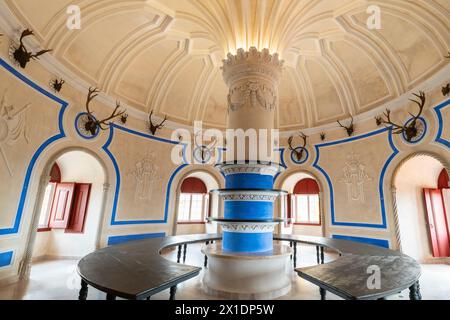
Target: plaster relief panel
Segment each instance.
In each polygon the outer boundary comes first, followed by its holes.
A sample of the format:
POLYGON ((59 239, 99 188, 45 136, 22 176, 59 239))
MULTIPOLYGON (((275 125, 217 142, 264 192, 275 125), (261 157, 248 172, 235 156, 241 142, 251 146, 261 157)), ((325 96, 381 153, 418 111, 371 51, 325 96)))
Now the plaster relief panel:
POLYGON ((117 209, 115 213, 115 221, 144 221, 148 222, 165 220, 166 206, 166 196, 172 176, 177 167, 171 160, 171 152, 174 144, 154 139, 148 135, 142 136, 120 129, 120 127, 114 127, 112 143, 107 147, 113 156, 119 170, 118 174, 120 179, 120 187, 117 205, 117 209))
POLYGON ((0 66, 0 181, 3 181, 0 185, 0 229, 13 227, 19 208, 19 202, 30 161, 47 139, 59 133, 58 118, 61 106, 54 101, 49 99, 17 78, 4 68, 0 66))
POLYGON ((370 226, 381 226, 385 224, 385 210, 382 191, 380 193, 380 187, 384 180, 384 169, 394 152, 388 139, 388 133, 384 130, 380 130, 367 137, 354 140, 350 139, 328 143, 317 146, 319 151, 318 160, 315 166, 323 171, 328 178, 330 190, 332 189, 333 197, 331 205, 333 221, 333 225, 342 225, 366 224, 370 226))

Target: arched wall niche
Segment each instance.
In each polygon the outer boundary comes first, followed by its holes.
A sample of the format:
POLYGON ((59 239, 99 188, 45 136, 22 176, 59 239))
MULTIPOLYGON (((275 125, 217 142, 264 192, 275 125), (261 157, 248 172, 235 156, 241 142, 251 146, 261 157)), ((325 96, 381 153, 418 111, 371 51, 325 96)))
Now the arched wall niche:
MULTIPOLYGON (((186 178, 193 177, 198 178, 204 182, 208 190, 208 192, 214 189, 219 189, 224 187, 225 183, 223 176, 216 170, 213 167, 197 165, 190 165, 181 170, 176 176, 172 185, 172 190, 170 199, 171 207, 169 211, 170 213, 168 222, 172 227, 172 234, 175 235, 180 231, 177 219, 179 200, 181 192, 181 184, 186 178)), ((216 233, 218 229, 216 223, 208 223, 200 227, 202 227, 203 232, 212 233, 216 233)), ((187 225, 183 227, 183 233, 198 233, 199 226, 195 225, 187 225)), ((212 203, 210 207, 216 206, 217 211, 212 213, 214 217, 220 214, 219 202, 218 204, 212 203)), ((211 197, 209 201, 212 201, 211 197)))
MULTIPOLYGON (((316 236, 323 236, 326 234, 327 224, 329 220, 328 216, 329 212, 327 205, 329 197, 329 193, 324 186, 325 184, 318 178, 319 176, 315 172, 297 168, 295 169, 288 169, 277 178, 275 182, 275 188, 283 190, 292 193, 295 186, 299 181, 306 178, 310 178, 316 181, 320 190, 320 203, 321 225, 319 226, 289 225, 285 223, 280 224, 278 228, 279 233, 289 233, 316 236)), ((280 199, 277 200, 278 205, 275 206, 275 216, 281 217, 281 210, 282 204, 280 199)))
POLYGON ((103 233, 105 230, 107 216, 106 212, 111 212, 111 208, 107 201, 109 197, 110 185, 112 168, 107 165, 107 160, 102 153, 97 153, 96 149, 91 149, 87 147, 74 146, 72 142, 66 140, 63 142, 56 143, 52 148, 42 152, 37 161, 36 166, 30 181, 30 188, 27 196, 27 200, 21 225, 21 234, 26 234, 27 236, 22 238, 24 250, 20 264, 19 276, 26 279, 29 275, 34 246, 36 241, 37 229, 45 188, 50 180, 52 167, 63 155, 73 152, 81 152, 86 154, 94 160, 102 168, 103 184, 103 193, 98 216, 98 227, 96 232, 95 249, 104 246, 103 239, 103 233))
POLYGON ((437 260, 432 257, 430 246, 429 233, 425 224, 427 223, 426 210, 421 188, 437 188, 439 174, 444 169, 450 174, 450 165, 448 159, 440 153, 441 150, 432 146, 426 146, 428 150, 414 151, 398 159, 392 166, 392 173, 390 183, 389 203, 391 204, 391 215, 393 226, 390 230, 393 234, 393 242, 398 250, 406 253, 423 262, 433 262, 437 260), (405 177, 406 173, 403 169, 412 161, 421 159, 423 159, 422 163, 425 164, 417 168, 418 173, 415 174, 423 177, 422 181, 418 182, 411 178, 411 183, 415 183, 412 187, 418 188, 417 193, 415 197, 410 194, 410 201, 416 201, 417 205, 415 215, 411 218, 420 222, 414 226, 420 229, 420 238, 416 238, 416 245, 420 248, 417 250, 413 250, 410 243, 405 243, 405 238, 411 233, 406 230, 405 223, 407 217, 403 214, 406 206, 404 201, 405 193, 405 177), (440 172, 431 173, 432 167, 440 172), (429 172, 426 164, 430 164, 429 172))

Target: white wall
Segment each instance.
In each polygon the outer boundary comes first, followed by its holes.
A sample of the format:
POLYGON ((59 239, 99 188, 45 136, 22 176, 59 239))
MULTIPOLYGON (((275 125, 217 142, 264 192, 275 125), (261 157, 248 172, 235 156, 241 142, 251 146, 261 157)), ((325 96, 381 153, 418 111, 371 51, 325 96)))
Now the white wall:
POLYGON ((80 234, 67 233, 63 230, 53 230, 49 232, 38 233, 33 254, 33 258, 44 256, 55 257, 81 257, 95 250, 97 233, 99 224, 101 206, 102 202, 104 177, 103 170, 99 162, 93 156, 81 151, 71 151, 63 155, 56 161, 61 170, 62 178, 62 182, 92 183, 91 194, 85 224, 84 233, 80 234))
POLYGON ((420 261, 424 261, 432 257, 432 253, 431 249, 427 224, 426 210, 423 195, 422 188, 436 188, 438 177, 443 168, 442 164, 438 161, 428 156, 420 156, 412 158, 408 161, 399 169, 395 182, 395 186, 397 189, 397 204, 402 247, 404 253, 420 261))

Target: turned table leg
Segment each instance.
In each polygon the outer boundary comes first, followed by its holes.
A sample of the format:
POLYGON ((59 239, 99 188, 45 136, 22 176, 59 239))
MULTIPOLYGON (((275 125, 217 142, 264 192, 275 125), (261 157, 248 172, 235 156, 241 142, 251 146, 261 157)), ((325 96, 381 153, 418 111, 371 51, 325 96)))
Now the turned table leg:
POLYGON ((321 264, 324 264, 324 248, 322 247, 320 247, 321 262, 321 264))
POLYGON ((81 288, 79 292, 79 300, 85 300, 87 299, 88 291, 88 284, 83 280, 81 280, 81 288))
POLYGON ((176 298, 177 286, 174 286, 170 288, 170 300, 176 300, 176 298))
POLYGON ((293 263, 295 269, 297 265, 297 244, 295 241, 294 246, 294 258, 293 263))
POLYGON ((421 300, 422 298, 420 290, 420 286, 419 281, 415 282, 409 289, 409 294, 410 300, 421 300))
MULTIPOLYGON (((207 255, 205 255, 204 260, 204 267, 206 268, 208 263, 208 259, 207 255)), ((206 241, 206 246, 210 245, 209 244, 209 241, 206 241)))
POLYGON ((186 261, 187 248, 187 244, 184 244, 183 253, 183 263, 187 262, 186 261))
POLYGON ((177 263, 180 263, 181 259, 182 251, 182 245, 179 245, 178 248, 177 259, 177 263))
POLYGON ((316 252, 317 264, 320 264, 320 250, 319 246, 316 246, 316 252))
POLYGON ((322 288, 319 289, 320 293, 321 300, 326 300, 326 290, 322 288))

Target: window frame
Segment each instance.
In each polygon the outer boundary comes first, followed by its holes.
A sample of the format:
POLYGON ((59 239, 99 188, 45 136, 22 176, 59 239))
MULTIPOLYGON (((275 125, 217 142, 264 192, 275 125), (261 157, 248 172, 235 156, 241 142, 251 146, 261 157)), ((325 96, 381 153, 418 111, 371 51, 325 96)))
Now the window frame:
POLYGON ((304 194, 298 193, 300 194, 291 194, 291 216, 293 223, 293 225, 316 226, 320 226, 322 225, 321 208, 320 193, 316 194, 304 194), (308 219, 310 222, 297 222, 297 197, 299 197, 300 196, 307 196, 308 202, 307 200, 308 206, 308 219), (310 197, 312 196, 316 196, 318 201, 318 209, 319 213, 318 215, 319 221, 317 222, 311 222, 310 202, 310 197))
POLYGON ((201 193, 180 193, 179 198, 178 196, 177 217, 177 224, 183 225, 196 224, 206 224, 206 218, 209 217, 210 212, 209 209, 209 194, 201 193), (201 205, 202 211, 201 216, 201 220, 191 220, 192 213, 193 197, 195 195, 201 195, 202 197, 202 201, 201 205), (186 195, 189 196, 189 220, 179 220, 180 202, 182 195, 186 195))

